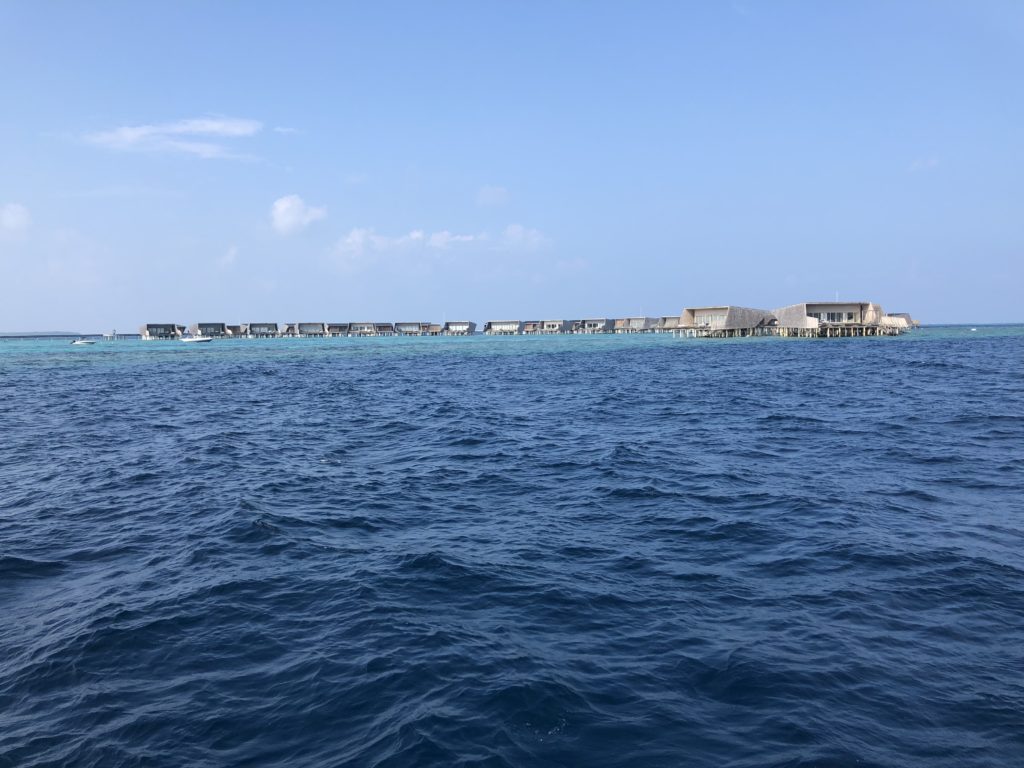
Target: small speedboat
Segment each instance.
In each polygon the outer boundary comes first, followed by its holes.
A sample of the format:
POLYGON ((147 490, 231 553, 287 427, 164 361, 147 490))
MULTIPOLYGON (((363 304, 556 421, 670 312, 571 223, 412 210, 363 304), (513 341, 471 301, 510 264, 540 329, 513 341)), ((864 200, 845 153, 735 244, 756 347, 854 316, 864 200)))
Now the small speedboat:
POLYGON ((93 340, 82 338, 71 341, 71 345, 81 346, 92 345, 96 342, 93 340))
POLYGON ((182 342, 189 343, 206 343, 212 341, 212 337, 206 336, 186 336, 181 339, 182 342))

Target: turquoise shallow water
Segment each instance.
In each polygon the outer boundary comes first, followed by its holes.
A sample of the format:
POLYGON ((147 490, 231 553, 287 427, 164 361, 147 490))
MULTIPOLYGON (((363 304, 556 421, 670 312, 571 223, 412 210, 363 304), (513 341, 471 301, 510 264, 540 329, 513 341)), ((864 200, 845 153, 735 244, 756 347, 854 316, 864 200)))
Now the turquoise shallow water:
POLYGON ((210 343, 114 342, 79 349, 58 341, 0 341, 0 765, 409 765, 982 766, 1020 763, 1024 729, 1024 327, 929 328, 895 339, 706 341, 657 337, 265 340, 210 343))

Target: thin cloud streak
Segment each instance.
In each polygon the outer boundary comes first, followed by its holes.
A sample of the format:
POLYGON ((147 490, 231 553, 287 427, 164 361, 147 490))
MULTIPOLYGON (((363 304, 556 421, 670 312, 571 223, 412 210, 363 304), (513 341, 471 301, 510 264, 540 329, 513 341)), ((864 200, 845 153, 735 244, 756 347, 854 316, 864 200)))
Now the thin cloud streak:
POLYGON ((510 224, 496 239, 486 232, 474 234, 461 234, 443 230, 427 234, 423 229, 415 229, 400 235, 379 234, 370 228, 353 228, 337 242, 330 254, 331 260, 339 267, 351 271, 393 259, 432 255, 437 259, 448 260, 462 253, 477 252, 483 247, 488 250, 513 251, 536 251, 550 244, 550 240, 539 230, 527 228, 519 224, 510 224))
POLYGON ((186 154, 205 159, 243 159, 248 156, 234 153, 222 140, 226 140, 252 137, 262 130, 263 124, 256 120, 232 118, 194 118, 165 123, 121 126, 110 130, 89 134, 84 137, 85 142, 113 151, 126 152, 162 152, 186 154))
POLYGON ((510 224, 504 231, 500 243, 505 247, 511 249, 519 248, 529 250, 534 250, 550 246, 550 239, 539 230, 525 227, 520 224, 510 224))

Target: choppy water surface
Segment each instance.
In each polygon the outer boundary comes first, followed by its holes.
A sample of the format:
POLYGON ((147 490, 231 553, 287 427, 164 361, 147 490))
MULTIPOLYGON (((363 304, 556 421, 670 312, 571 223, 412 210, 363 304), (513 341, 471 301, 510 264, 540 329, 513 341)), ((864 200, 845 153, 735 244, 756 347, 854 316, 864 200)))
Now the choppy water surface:
POLYGON ((304 766, 992 766, 1024 763, 1024 328, 928 329, 898 339, 686 341, 662 337, 624 338, 242 341, 195 345, 119 342, 77 349, 63 342, 0 342, 0 765, 172 766, 273 765, 304 766))

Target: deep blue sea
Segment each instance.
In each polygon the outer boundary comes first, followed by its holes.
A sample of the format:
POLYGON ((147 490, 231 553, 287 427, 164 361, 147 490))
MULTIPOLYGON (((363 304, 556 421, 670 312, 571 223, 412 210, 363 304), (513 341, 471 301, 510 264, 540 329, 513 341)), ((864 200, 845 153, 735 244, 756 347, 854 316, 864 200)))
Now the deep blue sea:
POLYGON ((663 336, 611 337, 223 341, 206 344, 118 342, 78 348, 61 341, 0 341, 0 766, 903 766, 1024 766, 1024 327, 927 328, 897 339, 686 341, 663 336))

